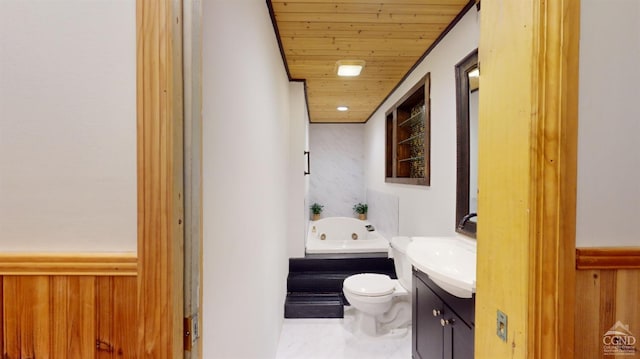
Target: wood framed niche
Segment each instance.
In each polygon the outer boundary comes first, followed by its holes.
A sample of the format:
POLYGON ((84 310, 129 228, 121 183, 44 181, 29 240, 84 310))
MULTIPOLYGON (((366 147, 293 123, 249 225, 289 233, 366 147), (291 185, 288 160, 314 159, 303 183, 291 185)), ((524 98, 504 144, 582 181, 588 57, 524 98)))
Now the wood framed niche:
POLYGON ((385 182, 429 186, 430 180, 430 73, 428 73, 415 85, 390 109, 386 113, 386 147, 385 182))

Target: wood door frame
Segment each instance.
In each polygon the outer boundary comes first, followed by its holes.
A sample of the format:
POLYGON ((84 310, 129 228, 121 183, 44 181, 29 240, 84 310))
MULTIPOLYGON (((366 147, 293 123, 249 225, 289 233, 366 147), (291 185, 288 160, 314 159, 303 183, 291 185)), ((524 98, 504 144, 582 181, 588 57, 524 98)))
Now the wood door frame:
POLYGON ((580 0, 537 1, 534 8, 534 76, 533 80, 534 91, 533 110, 537 115, 532 124, 531 196, 532 200, 530 235, 530 248, 533 255, 530 261, 528 347, 528 358, 572 358, 574 349, 574 322, 576 273, 575 266, 576 203, 577 197, 578 101, 580 21, 580 0))
POLYGON ((182 6, 182 0, 136 0, 137 94, 137 151, 138 197, 138 290, 137 298, 138 326, 138 358, 183 358, 183 266, 184 211, 183 184, 184 178, 183 151, 182 6))
POLYGON ((190 336, 185 337, 185 346, 184 359, 202 358, 202 342, 199 338, 202 325, 202 276, 203 264, 202 255, 203 251, 202 194, 202 124, 202 0, 183 0, 183 62, 184 92, 184 122, 185 200, 185 232, 184 249, 185 253, 184 288, 184 316, 189 319, 186 323, 191 323, 190 336))
POLYGON ((572 358, 574 346, 575 260, 575 233, 577 166, 578 87, 580 0, 535 0, 531 2, 488 2, 483 4, 480 16, 480 70, 483 90, 480 94, 480 186, 478 236, 476 336, 476 357, 541 358, 572 358), (502 342, 496 334, 496 310, 508 313, 508 341, 502 342))

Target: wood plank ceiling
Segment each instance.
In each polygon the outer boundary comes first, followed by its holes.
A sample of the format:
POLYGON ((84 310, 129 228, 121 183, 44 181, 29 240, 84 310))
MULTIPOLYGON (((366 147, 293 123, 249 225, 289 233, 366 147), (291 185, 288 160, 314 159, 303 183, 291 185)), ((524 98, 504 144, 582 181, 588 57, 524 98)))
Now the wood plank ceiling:
POLYGON ((291 80, 305 80, 310 119, 311 123, 365 123, 372 114, 465 7, 475 0, 299 0, 267 0, 291 80), (364 60, 366 64, 360 76, 354 78, 338 77, 336 73, 337 60, 364 60), (349 111, 340 112, 335 109, 339 106, 349 106, 349 111))

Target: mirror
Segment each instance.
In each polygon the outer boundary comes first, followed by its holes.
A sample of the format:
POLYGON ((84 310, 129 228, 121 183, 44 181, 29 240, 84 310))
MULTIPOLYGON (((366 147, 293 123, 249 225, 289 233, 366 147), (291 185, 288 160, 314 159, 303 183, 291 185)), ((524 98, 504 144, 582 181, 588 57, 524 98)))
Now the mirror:
POLYGON ((475 238, 477 223, 477 196, 478 192, 477 181, 478 157, 477 145, 478 113, 479 83, 478 53, 477 48, 455 66, 456 77, 457 119, 457 183, 456 206, 456 231, 475 238))

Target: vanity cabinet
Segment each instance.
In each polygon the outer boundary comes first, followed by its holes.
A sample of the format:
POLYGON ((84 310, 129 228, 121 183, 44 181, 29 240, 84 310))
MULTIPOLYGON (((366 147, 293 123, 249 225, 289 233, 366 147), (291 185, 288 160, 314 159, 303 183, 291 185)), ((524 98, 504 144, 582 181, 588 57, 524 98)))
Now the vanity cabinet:
POLYGON ((446 292, 429 279, 427 275, 414 269, 413 274, 413 286, 412 317, 413 321, 412 332, 412 358, 417 359, 472 359, 474 354, 475 298, 458 298, 446 292))
POLYGON ((420 81, 397 103, 386 113, 386 182, 420 185, 430 185, 430 75, 428 74, 420 81))

